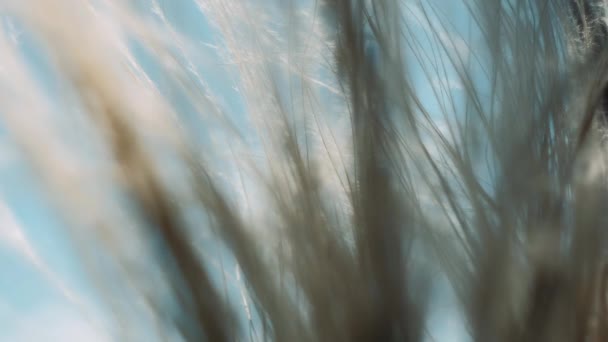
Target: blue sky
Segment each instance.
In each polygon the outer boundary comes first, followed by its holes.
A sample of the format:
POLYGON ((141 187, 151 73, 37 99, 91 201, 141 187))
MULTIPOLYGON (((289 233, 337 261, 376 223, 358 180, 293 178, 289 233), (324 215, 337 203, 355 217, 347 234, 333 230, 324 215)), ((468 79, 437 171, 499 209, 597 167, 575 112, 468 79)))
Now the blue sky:
MULTIPOLYGON (((0 121, 0 273, 0 341, 20 342, 51 341, 112 341, 111 335, 104 329, 103 310, 80 261, 78 253, 74 250, 64 221, 48 197, 39 179, 13 142, 0 121)), ((207 82, 209 89, 228 112, 235 113, 235 120, 243 120, 244 104, 234 86, 236 75, 231 67, 219 67, 223 62, 212 46, 222 43, 193 0, 173 1, 159 1, 165 11, 167 18, 181 34, 189 38, 206 58, 194 66, 207 82)), ((17 26, 20 51, 37 81, 58 108, 61 104, 56 78, 42 50, 27 32, 9 19, 4 18, 4 31, 12 30, 11 25, 17 26)), ((438 341, 465 341, 462 326, 454 310, 456 305, 445 283, 438 283, 429 325, 438 341)), ((459 91, 459 81, 452 71, 448 80, 425 80, 418 69, 415 78, 422 98, 432 112, 441 110, 430 88, 436 82, 447 82, 455 93, 459 91)), ((164 77, 156 60, 134 45, 134 54, 140 64, 162 93, 170 92, 171 86, 164 77)), ((458 31, 465 32, 467 25, 463 8, 448 0, 435 1, 453 19, 458 31)), ((188 120, 188 115, 194 115, 192 106, 182 102, 178 96, 173 99, 173 104, 188 120)), ((423 37, 427 28, 423 25, 414 25, 417 34, 423 37)), ((458 48, 467 49, 456 36, 452 36, 458 48)), ((147 8, 148 1, 141 1, 143 8, 147 8)))

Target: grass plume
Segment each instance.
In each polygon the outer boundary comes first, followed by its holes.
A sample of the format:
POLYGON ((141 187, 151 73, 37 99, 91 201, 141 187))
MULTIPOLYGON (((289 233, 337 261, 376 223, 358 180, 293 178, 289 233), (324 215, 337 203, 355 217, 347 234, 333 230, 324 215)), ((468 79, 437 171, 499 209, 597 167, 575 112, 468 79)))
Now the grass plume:
POLYGON ((432 286, 446 279, 470 341, 603 341, 608 339, 606 239, 606 126, 608 67, 606 4, 593 0, 335 0, 283 1, 198 0, 162 1, 5 0, 0 5, 3 26, 0 32, 0 127, 25 157, 62 219, 107 310, 113 337, 120 341, 427 341, 443 328, 429 323, 439 296, 432 286))

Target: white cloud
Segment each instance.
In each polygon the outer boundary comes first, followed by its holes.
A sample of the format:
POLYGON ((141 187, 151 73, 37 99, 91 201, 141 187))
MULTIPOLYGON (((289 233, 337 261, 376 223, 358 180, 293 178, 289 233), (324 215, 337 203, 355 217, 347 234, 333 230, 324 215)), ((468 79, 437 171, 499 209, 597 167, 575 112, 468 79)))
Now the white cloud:
POLYGON ((61 306, 47 306, 36 310, 24 313, 12 312, 11 316, 3 317, 3 324, 7 324, 0 331, 0 340, 4 341, 19 342, 78 342, 82 341, 91 342, 107 342, 112 341, 111 337, 103 330, 93 324, 77 310, 72 310, 67 307, 61 306))
POLYGON ((69 303, 78 308, 84 310, 85 306, 82 298, 71 289, 63 280, 39 255, 24 232, 24 231, 9 207, 0 199, 0 248, 10 248, 16 252, 47 279, 51 286, 57 289, 61 294, 69 303))
POLYGON ((0 244, 16 250, 30 261, 36 258, 35 253, 20 226, 17 222, 11 210, 0 199, 0 244))

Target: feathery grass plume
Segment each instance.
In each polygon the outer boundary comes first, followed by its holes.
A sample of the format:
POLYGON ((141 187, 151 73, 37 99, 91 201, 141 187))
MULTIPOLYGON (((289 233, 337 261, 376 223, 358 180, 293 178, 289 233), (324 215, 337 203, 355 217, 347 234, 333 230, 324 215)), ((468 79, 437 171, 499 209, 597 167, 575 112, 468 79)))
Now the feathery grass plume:
POLYGON ((606 5, 600 0, 322 0, 280 1, 198 0, 160 1, 2 0, 2 26, 0 37, 0 126, 23 152, 64 222, 83 266, 102 299, 112 336, 118 341, 425 341, 433 339, 488 341, 603 341, 608 339, 606 236, 605 144, 608 68, 606 5), (431 319, 441 307, 443 278, 458 305, 450 315, 462 321, 467 336, 459 337, 431 319))

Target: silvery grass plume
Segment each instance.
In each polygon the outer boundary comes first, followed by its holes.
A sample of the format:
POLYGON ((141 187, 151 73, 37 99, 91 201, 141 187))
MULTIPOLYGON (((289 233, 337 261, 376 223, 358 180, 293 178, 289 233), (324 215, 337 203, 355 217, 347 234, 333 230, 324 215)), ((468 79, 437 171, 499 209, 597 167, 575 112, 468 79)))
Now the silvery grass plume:
MULTIPOLYGON (((604 0, 298 0, 131 0, 4 0, 0 2, 0 126, 7 142, 18 149, 62 221, 102 304, 105 328, 115 341, 402 341, 458 340, 432 319, 445 297, 454 297, 453 319, 460 319, 469 341, 608 341, 608 270, 605 251, 607 215, 606 162, 608 41, 604 0)), ((13 222, 1 231, 43 269, 48 271, 13 222)), ((51 277, 76 302, 62 281, 51 277)))

